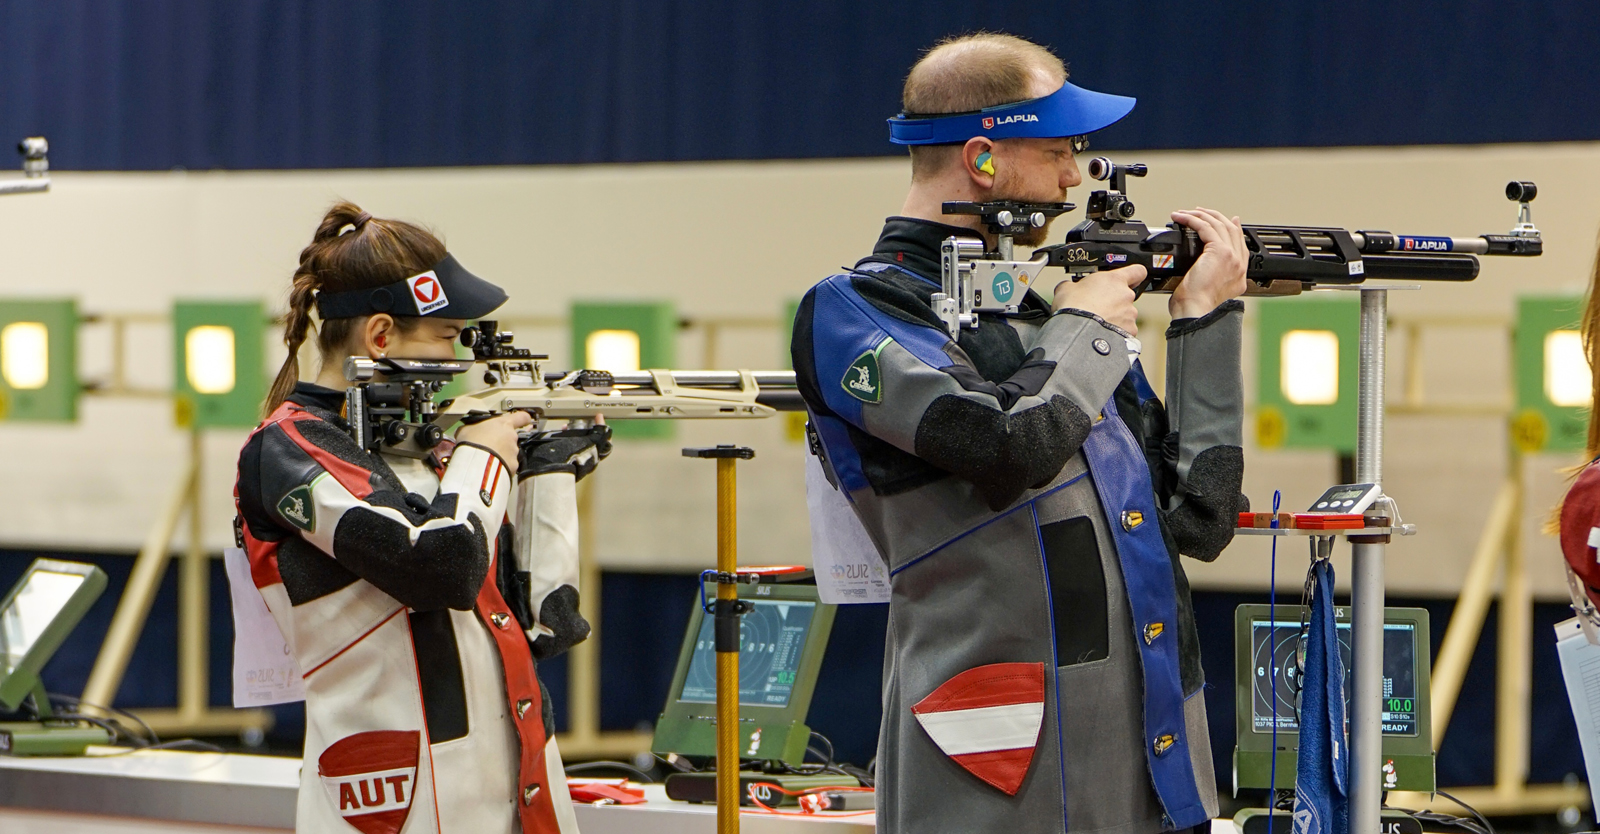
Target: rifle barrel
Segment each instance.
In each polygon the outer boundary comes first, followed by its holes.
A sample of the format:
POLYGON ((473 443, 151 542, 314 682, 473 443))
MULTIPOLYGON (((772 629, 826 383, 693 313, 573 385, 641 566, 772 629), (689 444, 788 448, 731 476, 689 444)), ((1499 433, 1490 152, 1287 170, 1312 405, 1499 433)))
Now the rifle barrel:
MULTIPOLYGON (((674 384, 687 387, 706 388, 740 388, 741 377, 738 371, 671 371, 674 384)), ((755 371, 753 375, 759 389, 785 389, 792 390, 796 388, 794 371, 755 371)), ((653 380, 648 372, 634 372, 612 373, 614 384, 644 386, 653 384, 653 380)), ((563 372, 547 372, 545 376, 546 384, 553 384, 568 375, 563 372)))
POLYGON ((28 178, 0 181, 0 195, 12 194, 39 193, 48 191, 51 183, 48 177, 28 178))

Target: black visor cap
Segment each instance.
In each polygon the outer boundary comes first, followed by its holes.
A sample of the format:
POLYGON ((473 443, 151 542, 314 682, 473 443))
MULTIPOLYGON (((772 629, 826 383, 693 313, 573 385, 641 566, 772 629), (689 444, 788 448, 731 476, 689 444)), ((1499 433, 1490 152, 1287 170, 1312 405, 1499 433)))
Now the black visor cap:
POLYGON ((490 314, 507 300, 507 294, 499 287, 469 272, 451 255, 447 255, 427 271, 381 287, 340 292, 319 292, 316 298, 318 313, 323 320, 351 318, 380 313, 398 316, 426 316, 451 319, 474 320, 490 314))

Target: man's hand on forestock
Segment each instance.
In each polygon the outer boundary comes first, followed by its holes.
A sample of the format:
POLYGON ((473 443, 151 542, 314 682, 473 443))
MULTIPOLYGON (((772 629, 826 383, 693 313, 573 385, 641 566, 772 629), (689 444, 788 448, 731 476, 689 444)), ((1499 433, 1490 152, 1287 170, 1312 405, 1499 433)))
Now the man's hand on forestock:
POLYGON ((1246 271, 1248 264, 1248 252, 1238 217, 1229 218, 1214 210, 1202 208, 1172 212, 1173 221, 1194 230, 1204 245, 1202 253, 1174 291, 1169 302, 1169 312, 1174 320, 1204 316, 1226 301, 1241 295, 1247 290, 1246 271))
POLYGON ((1094 314, 1131 335, 1137 335, 1136 323, 1137 311, 1134 305, 1135 295, 1133 288, 1145 279, 1148 271, 1141 264, 1111 270, 1092 272, 1075 281, 1069 280, 1057 284, 1054 290, 1052 310, 1071 308, 1094 314))

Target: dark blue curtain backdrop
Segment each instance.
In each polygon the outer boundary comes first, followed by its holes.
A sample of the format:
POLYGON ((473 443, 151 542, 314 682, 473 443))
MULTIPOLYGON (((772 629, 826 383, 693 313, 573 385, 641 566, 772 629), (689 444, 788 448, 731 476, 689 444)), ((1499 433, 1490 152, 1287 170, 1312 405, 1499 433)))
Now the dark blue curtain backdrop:
POLYGON ((54 165, 64 169, 244 169, 577 163, 875 156, 895 154, 882 120, 897 110, 900 81, 921 50, 943 36, 983 28, 1011 31, 1055 47, 1083 86, 1140 97, 1132 117, 1103 134, 1103 148, 1191 148, 1517 142, 1600 139, 1600 111, 1589 100, 1600 84, 1600 12, 1583 0, 1292 3, 1246 2, 1135 4, 937 0, 773 2, 769 0, 620 0, 585 3, 391 0, 0 0, 0 139, 43 133, 52 140, 54 165))

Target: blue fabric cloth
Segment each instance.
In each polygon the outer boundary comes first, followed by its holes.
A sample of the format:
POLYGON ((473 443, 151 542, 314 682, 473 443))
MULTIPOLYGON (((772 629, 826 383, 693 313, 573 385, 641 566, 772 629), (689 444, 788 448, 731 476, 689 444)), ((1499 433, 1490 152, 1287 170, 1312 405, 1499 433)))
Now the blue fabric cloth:
POLYGON ((1293 823, 1293 834, 1348 834, 1348 748, 1343 691, 1344 672, 1339 651, 1333 599, 1334 572, 1329 560, 1314 561, 1309 635, 1307 635, 1300 710, 1301 714, 1293 823))
POLYGON ((1272 147, 1600 140, 1600 107, 1544 106, 1600 85, 1592 6, 1582 0, 1511 4, 1498 0, 1416 3, 1170 4, 1082 37, 1084 23, 1107 18, 1102 3, 932 0, 782 2, 642 0, 600 3, 273 0, 0 0, 0 50, 6 73, 0 96, 0 168, 16 165, 8 144, 25 135, 47 135, 57 169, 341 168, 895 156, 882 122, 900 108, 902 80, 922 51, 945 35, 982 29, 1011 32, 1044 43, 1070 62, 1074 83, 1140 98, 1139 108, 1094 141, 1118 149, 1272 147), (1245 91, 1231 96, 1194 95, 1205 88, 1245 91))

